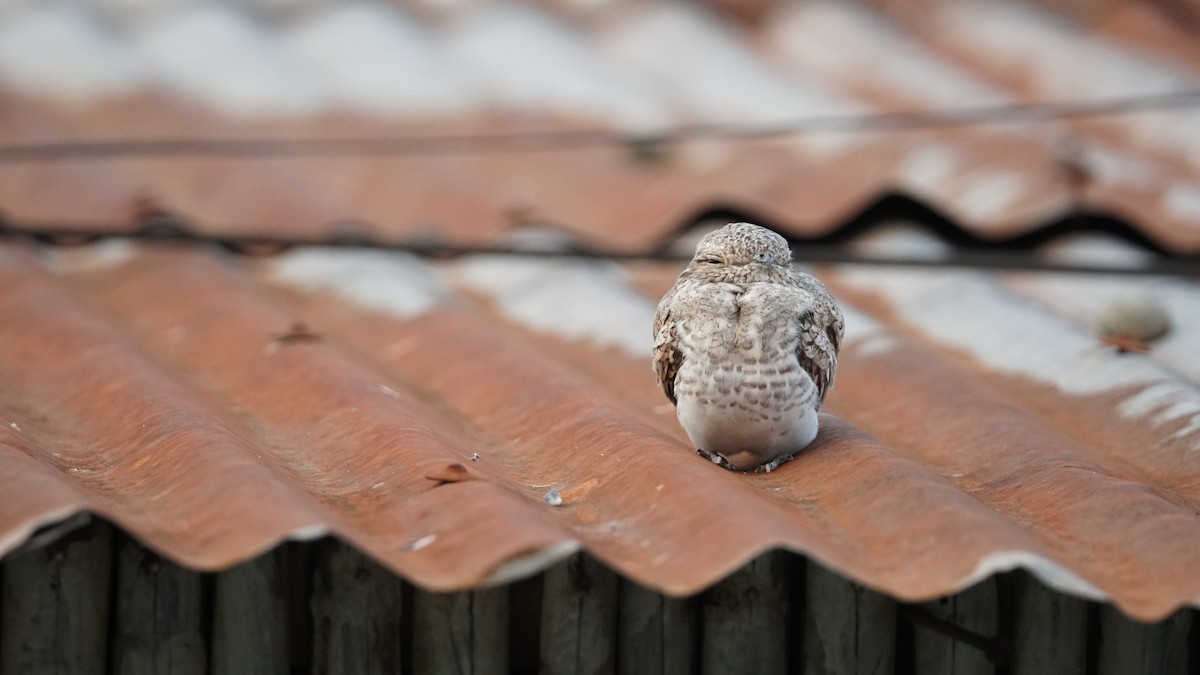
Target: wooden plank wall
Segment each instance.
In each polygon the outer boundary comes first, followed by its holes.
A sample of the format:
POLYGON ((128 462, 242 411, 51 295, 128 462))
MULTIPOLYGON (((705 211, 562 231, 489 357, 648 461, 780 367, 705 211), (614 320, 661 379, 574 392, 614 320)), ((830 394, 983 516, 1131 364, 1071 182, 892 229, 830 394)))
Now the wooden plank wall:
POLYGON ((605 674, 842 673, 860 675, 959 673, 967 675, 1114 674, 1182 675, 1200 671, 1200 624, 1195 610, 1182 610, 1156 625, 1133 622, 1111 607, 1054 593, 1024 573, 1001 574, 953 596, 917 604, 900 604, 793 554, 769 551, 696 598, 670 598, 621 579, 587 555, 577 554, 530 580, 500 588, 454 593, 417 590, 354 549, 334 540, 285 545, 221 573, 201 574, 180 568, 102 522, 91 522, 48 543, 9 555, 0 565, 0 675, 271 673, 486 673, 605 674))

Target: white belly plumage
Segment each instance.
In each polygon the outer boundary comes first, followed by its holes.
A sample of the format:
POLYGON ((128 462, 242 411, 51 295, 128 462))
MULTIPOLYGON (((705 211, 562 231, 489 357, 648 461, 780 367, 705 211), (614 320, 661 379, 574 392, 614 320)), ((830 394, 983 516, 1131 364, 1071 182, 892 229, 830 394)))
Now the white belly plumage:
POLYGON ((686 359, 677 380, 677 413, 680 423, 697 448, 723 456, 736 470, 752 469, 782 456, 794 454, 808 445, 816 436, 818 427, 817 390, 810 377, 795 362, 779 365, 753 360, 717 368, 706 358, 686 359))

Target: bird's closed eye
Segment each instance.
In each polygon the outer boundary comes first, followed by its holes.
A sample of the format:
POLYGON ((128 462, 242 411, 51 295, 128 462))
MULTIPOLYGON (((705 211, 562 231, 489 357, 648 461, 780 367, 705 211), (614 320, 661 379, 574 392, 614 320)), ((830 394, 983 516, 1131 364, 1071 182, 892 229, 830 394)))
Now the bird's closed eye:
POLYGON ((716 256, 706 256, 703 260, 703 262, 708 263, 715 264, 719 264, 724 263, 722 259, 716 256))

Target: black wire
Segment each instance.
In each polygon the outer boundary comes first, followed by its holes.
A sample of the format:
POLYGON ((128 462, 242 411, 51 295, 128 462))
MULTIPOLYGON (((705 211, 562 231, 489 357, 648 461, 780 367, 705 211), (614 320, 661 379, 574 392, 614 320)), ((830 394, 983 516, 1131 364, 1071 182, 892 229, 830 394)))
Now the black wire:
MULTIPOLYGON (((494 254, 546 258, 583 258, 626 262, 687 261, 691 253, 667 249, 646 252, 600 249, 584 246, 570 246, 561 250, 533 250, 505 245, 465 245, 427 241, 380 241, 367 236, 300 238, 246 235, 214 235, 195 232, 177 223, 152 223, 135 230, 117 227, 84 227, 61 224, 6 224, 0 221, 0 240, 30 238, 52 246, 71 246, 84 245, 108 238, 123 238, 154 244, 190 244, 219 247, 235 253, 257 257, 275 255, 298 247, 353 248, 400 251, 432 259, 451 259, 470 255, 494 254)), ((1117 267, 1084 263, 1057 262, 1042 255, 1036 250, 1018 250, 1001 246, 955 247, 942 256, 930 260, 875 255, 861 252, 843 242, 833 243, 826 236, 807 239, 791 237, 797 263, 879 266, 954 268, 1144 276, 1200 277, 1200 256, 1149 256, 1143 264, 1130 267, 1117 267)))
POLYGON ((599 129, 586 129, 478 134, 394 136, 343 138, 246 139, 189 139, 173 138, 146 140, 77 141, 0 145, 0 163, 78 159, 197 156, 220 157, 295 157, 452 154, 503 151, 542 151, 660 143, 667 144, 702 138, 744 140, 826 133, 882 133, 999 124, 1013 124, 1094 117, 1111 117, 1148 112, 1200 108, 1200 90, 1099 100, 1044 103, 1023 103, 890 113, 821 115, 763 124, 693 124, 676 126, 658 133, 640 134, 599 129))

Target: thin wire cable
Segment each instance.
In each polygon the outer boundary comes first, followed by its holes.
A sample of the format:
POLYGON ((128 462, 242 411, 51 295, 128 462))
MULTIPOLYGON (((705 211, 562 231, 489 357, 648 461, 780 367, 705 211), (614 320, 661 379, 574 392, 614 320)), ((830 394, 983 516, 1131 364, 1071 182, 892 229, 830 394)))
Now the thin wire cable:
POLYGON ((505 151, 542 151, 650 144, 669 144, 699 139, 745 140, 827 133, 856 134, 898 132, 1002 124, 1016 124, 1097 117, 1113 117, 1148 112, 1180 110, 1200 107, 1200 90, 1089 101, 1022 103, 906 112, 807 116, 777 123, 757 124, 692 124, 676 126, 657 133, 635 133, 598 129, 587 129, 480 134, 387 136, 348 138, 240 139, 187 139, 175 138, 144 140, 74 141, 0 145, 0 163, 132 157, 254 157, 258 158, 459 154, 505 151))

